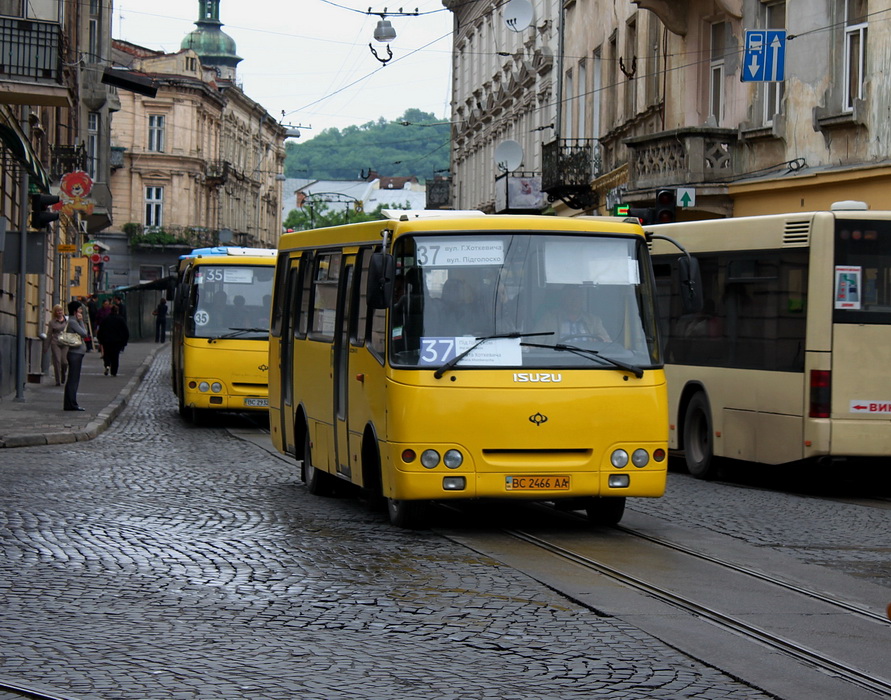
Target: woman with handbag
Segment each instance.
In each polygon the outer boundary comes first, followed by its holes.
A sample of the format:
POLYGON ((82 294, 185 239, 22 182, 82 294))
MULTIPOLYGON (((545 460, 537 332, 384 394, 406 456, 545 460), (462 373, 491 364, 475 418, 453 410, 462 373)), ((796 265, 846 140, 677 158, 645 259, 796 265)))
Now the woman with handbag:
POLYGON ((52 316, 48 322, 46 334, 47 338, 46 342, 51 358, 55 379, 55 386, 65 385, 68 366, 67 355, 69 347, 59 343, 59 335, 66 329, 67 319, 64 313, 64 307, 60 304, 53 305, 52 316))
POLYGON ((66 328, 66 334, 60 337, 61 342, 65 342, 67 334, 77 334, 82 341, 77 345, 68 346, 68 374, 65 386, 63 408, 67 411, 84 411, 77 403, 77 396, 83 360, 86 352, 86 346, 83 340, 89 333, 84 325, 83 307, 77 300, 68 303, 69 316, 66 328))

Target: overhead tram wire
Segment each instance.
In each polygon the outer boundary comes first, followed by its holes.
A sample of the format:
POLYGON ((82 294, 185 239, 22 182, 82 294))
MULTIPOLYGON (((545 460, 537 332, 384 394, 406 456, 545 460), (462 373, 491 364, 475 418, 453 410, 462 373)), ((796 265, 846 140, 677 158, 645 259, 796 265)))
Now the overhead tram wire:
MULTIPOLYGON (((288 112, 281 117, 284 118, 292 114, 303 111, 320 103, 350 88, 363 81, 368 79, 381 71, 386 69, 388 66, 380 66, 371 72, 360 78, 328 95, 322 97, 297 109, 288 112)), ((438 42, 450 36, 453 32, 449 32, 408 53, 392 60, 389 65, 402 61, 438 42)))

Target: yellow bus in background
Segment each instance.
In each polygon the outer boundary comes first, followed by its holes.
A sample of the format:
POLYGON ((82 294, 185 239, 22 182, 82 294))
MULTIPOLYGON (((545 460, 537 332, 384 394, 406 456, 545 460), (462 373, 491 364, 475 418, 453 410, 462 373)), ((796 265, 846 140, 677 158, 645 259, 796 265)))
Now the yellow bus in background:
POLYGON ((181 259, 178 270, 172 317, 172 385, 178 401, 180 415, 186 420, 199 422, 216 411, 268 411, 268 358, 270 308, 276 250, 233 247, 216 247, 195 250, 181 259))
POLYGON ((626 497, 660 497, 666 484, 667 396, 654 301, 654 283, 645 234, 636 220, 484 215, 478 212, 395 212, 387 220, 284 234, 279 242, 270 343, 270 430, 276 448, 302 462, 302 476, 312 494, 328 494, 352 485, 387 502, 391 523, 403 527, 421 526, 429 502, 457 499, 535 499, 585 511, 594 523, 615 524, 622 517, 626 497))
POLYGON ((670 448, 683 450, 689 472, 702 479, 716 475, 717 456, 774 465, 817 460, 837 467, 847 458, 887 458, 891 451, 891 379, 885 354, 891 339, 891 211, 869 211, 863 202, 838 202, 831 210, 668 224, 651 228, 680 242, 699 262, 705 303, 701 314, 686 314, 675 297, 680 289, 668 247, 658 241, 653 244, 655 271, 666 336, 666 372, 669 382, 670 448))

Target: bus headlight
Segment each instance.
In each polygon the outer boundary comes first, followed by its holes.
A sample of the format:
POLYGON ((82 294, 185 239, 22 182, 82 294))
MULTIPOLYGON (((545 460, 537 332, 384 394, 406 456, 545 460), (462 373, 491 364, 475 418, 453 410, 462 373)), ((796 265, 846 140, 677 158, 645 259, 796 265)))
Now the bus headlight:
POLYGON ((198 387, 199 391, 203 392, 207 392, 209 390, 210 386, 208 382, 204 381, 203 381, 199 383, 198 387))
POLYGON ((649 455, 646 450, 642 449, 638 449, 633 452, 631 460, 635 467, 641 468, 647 465, 649 461, 649 455))
POLYGON ((211 386, 211 390, 215 393, 220 393, 222 390, 222 384, 218 382, 214 382, 211 386))
POLYGON ((425 468, 432 469, 436 467, 440 461, 440 457, 439 453, 432 449, 428 449, 423 452, 421 456, 421 463, 425 468))
POLYGON ((608 486, 611 488, 628 488, 630 483, 630 478, 628 474, 611 474, 608 479, 608 486))
POLYGON ((619 468, 624 468, 629 463, 629 457, 627 452, 622 449, 617 449, 611 454, 610 459, 612 466, 619 468))
POLYGON ((447 468, 455 469, 461 466, 463 462, 463 456, 461 452, 454 449, 449 449, 444 455, 443 462, 447 468))

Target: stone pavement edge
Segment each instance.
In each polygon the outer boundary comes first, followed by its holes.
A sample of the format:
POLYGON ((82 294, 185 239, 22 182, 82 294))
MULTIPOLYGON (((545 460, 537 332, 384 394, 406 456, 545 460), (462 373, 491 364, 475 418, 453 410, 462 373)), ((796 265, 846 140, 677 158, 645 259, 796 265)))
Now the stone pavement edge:
POLYGON ((105 375, 101 357, 95 349, 87 353, 84 360, 78 394, 78 404, 86 410, 82 412, 63 411, 63 386, 55 386, 52 367, 42 376, 40 382, 27 382, 21 399, 13 393, 0 398, 0 447, 15 447, 62 444, 91 440, 104 431, 122 411, 146 374, 157 354, 168 347, 169 343, 157 343, 144 340, 128 344, 121 356, 118 376, 105 375))

